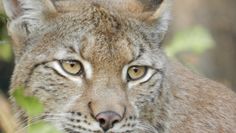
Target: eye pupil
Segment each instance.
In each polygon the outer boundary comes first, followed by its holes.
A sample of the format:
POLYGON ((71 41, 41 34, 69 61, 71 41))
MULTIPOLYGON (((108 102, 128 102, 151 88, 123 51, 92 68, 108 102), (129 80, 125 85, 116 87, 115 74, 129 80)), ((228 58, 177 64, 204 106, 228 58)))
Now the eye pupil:
POLYGON ((133 71, 136 73, 138 73, 139 69, 138 68, 134 68, 133 71))
POLYGON ((129 80, 137 80, 143 77, 144 76, 145 76, 147 69, 147 67, 143 66, 133 66, 129 68, 128 71, 128 76, 129 80))
POLYGON ((66 60, 65 61, 61 61, 60 60, 61 66, 65 72, 69 73, 67 74, 76 75, 80 75, 82 71, 82 66, 80 62, 79 61, 69 60, 70 61, 66 60))

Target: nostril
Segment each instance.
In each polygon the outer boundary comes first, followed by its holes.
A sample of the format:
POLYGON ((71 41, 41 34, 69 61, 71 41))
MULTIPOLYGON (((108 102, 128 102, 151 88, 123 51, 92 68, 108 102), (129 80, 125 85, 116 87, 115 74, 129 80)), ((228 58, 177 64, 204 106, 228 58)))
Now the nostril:
POLYGON ((109 111, 100 113, 96 116, 96 119, 99 123, 101 128, 105 131, 106 131, 110 129, 114 126, 114 124, 118 123, 121 119, 121 116, 120 115, 116 113, 111 111, 109 111))
POLYGON ((112 128, 117 122, 118 124, 119 120, 115 120, 112 124, 112 128))
POLYGON ((106 120, 101 118, 101 119, 98 120, 98 122, 102 125, 104 125, 106 122, 106 120))

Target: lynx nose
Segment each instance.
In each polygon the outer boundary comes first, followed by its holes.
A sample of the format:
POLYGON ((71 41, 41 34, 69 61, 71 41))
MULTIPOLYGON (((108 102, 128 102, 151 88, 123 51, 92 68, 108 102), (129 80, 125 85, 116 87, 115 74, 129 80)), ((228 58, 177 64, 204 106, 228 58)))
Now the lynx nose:
POLYGON ((110 129, 114 126, 114 124, 120 121, 121 120, 121 116, 115 112, 109 111, 105 112, 103 112, 98 114, 96 117, 96 119, 99 123, 101 128, 105 131, 109 130, 110 129))

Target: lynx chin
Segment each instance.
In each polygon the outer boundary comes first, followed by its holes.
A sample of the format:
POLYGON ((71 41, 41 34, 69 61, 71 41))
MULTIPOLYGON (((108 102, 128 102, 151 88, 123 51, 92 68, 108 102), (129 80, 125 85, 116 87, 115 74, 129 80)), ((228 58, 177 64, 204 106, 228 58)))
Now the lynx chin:
MULTIPOLYGON (((236 94, 224 86, 193 73, 178 63, 168 59, 163 51, 161 44, 167 31, 170 17, 171 0, 3 0, 4 8, 9 19, 8 32, 12 39, 15 58, 15 67, 11 83, 11 93, 19 86, 24 86, 25 94, 39 98, 45 107, 45 111, 39 119, 47 121, 53 124, 63 133, 236 133, 236 94)), ((17 118, 23 126, 28 118, 25 112, 20 109, 11 97, 13 109, 17 118)))

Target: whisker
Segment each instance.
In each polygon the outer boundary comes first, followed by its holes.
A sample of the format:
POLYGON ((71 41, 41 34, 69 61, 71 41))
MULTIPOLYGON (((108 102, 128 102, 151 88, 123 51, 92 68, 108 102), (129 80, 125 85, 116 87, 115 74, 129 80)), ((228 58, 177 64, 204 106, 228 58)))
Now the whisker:
MULTIPOLYGON (((20 129, 16 132, 20 132, 23 131, 31 125, 42 121, 50 122, 52 121, 63 122, 63 119, 60 118, 62 118, 70 114, 71 113, 45 113, 39 116, 35 117, 33 117, 30 121, 29 123, 29 119, 25 118, 27 119, 22 120, 18 119, 17 124, 18 122, 20 129)), ((25 115, 22 111, 21 114, 17 116, 19 118, 23 116, 21 115, 25 115)))
POLYGON ((53 120, 56 120, 58 122, 64 122, 60 119, 58 119, 54 118, 56 119, 48 118, 44 118, 46 119, 41 119, 37 121, 32 122, 29 124, 23 127, 16 132, 16 133, 21 132, 25 130, 30 126, 34 124, 36 124, 43 121, 49 122, 53 120))
POLYGON ((142 122, 138 122, 138 124, 137 128, 144 131, 145 132, 149 131, 147 132, 151 133, 158 133, 155 128, 156 127, 154 127, 151 125, 147 123, 142 122))

